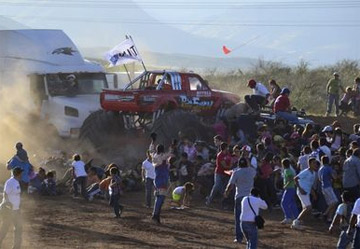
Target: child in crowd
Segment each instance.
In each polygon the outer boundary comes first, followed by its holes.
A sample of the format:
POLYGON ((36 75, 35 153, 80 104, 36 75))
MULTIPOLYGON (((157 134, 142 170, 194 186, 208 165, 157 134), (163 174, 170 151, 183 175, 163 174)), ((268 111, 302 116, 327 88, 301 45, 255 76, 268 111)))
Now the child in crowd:
POLYGON ((110 201, 109 203, 111 207, 112 205, 115 214, 115 218, 120 218, 121 215, 123 211, 123 206, 119 204, 120 197, 122 189, 121 186, 121 179, 119 175, 118 176, 118 172, 117 168, 111 168, 110 171, 110 178, 111 178, 109 186, 109 191, 110 201))
POLYGON ((190 205, 190 201, 191 195, 194 190, 194 184, 190 182, 188 182, 183 185, 185 186, 180 186, 176 187, 172 193, 172 203, 174 204, 178 207, 182 207, 186 206, 189 207, 190 205))
POLYGON ((347 115, 347 114, 352 108, 352 104, 351 102, 355 95, 356 94, 351 87, 347 87, 345 92, 340 102, 339 108, 341 111, 340 115, 348 116, 347 115))
POLYGON ((338 223, 340 227, 341 232, 339 236, 338 244, 337 245, 337 249, 346 249, 347 247, 350 243, 352 238, 351 234, 347 234, 346 232, 348 228, 351 211, 353 207, 352 202, 351 204, 352 198, 351 193, 347 191, 344 191, 341 196, 342 200, 342 203, 338 205, 335 215, 329 227, 329 233, 333 232, 335 224, 338 223))
POLYGON ((46 174, 46 178, 43 182, 42 185, 42 189, 41 191, 42 195, 54 196, 57 195, 56 188, 56 184, 54 176, 54 172, 51 171, 46 174))
POLYGON ((80 184, 81 188, 81 195, 85 198, 87 198, 86 187, 87 174, 85 170, 85 164, 82 160, 81 162, 81 158, 79 154, 75 154, 73 157, 72 168, 73 166, 73 183, 74 197, 77 197, 79 193, 78 187, 80 184))
POLYGON ((95 195, 96 195, 102 192, 101 191, 99 185, 99 184, 101 180, 98 173, 97 169, 95 167, 91 167, 89 170, 88 174, 87 185, 87 196, 89 201, 92 201, 95 195))
POLYGON ((46 177, 46 170, 41 167, 40 167, 34 178, 30 180, 30 182, 28 190, 29 193, 35 193, 33 192, 41 193, 42 188, 42 184, 46 177))

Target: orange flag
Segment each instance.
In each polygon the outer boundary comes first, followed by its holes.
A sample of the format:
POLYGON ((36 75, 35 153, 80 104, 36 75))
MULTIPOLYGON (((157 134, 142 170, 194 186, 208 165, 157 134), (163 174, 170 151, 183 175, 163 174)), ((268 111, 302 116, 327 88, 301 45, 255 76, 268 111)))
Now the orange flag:
POLYGON ((225 55, 230 53, 232 51, 229 49, 224 45, 223 46, 223 52, 225 55))

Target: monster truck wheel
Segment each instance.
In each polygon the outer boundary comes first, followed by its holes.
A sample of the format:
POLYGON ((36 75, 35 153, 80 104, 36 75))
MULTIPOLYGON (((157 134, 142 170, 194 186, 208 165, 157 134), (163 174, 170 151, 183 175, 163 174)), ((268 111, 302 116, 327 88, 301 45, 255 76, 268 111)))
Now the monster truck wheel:
POLYGON ((213 130, 201 123, 199 118, 195 114, 181 110, 171 110, 173 111, 166 112, 157 119, 155 121, 151 131, 157 133, 158 137, 157 138, 158 142, 166 146, 170 144, 173 138, 178 138, 179 132, 193 141, 198 140, 206 140, 213 135, 213 130))
POLYGON ((121 135, 124 130, 124 122, 121 114, 113 112, 108 112, 101 110, 95 112, 90 114, 83 124, 80 130, 80 139, 82 142, 89 141, 95 148, 99 148, 103 147, 107 144, 112 140, 116 140, 121 135))

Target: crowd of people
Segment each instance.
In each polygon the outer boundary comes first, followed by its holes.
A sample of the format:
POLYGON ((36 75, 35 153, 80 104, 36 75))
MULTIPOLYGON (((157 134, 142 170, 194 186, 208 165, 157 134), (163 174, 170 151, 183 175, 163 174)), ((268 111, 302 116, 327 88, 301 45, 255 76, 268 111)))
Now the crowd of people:
POLYGON ((338 226, 340 232, 337 248, 346 248, 352 243, 353 248, 360 248, 360 189, 360 124, 354 125, 352 134, 345 133, 338 121, 323 127, 310 123, 305 125, 300 123, 296 116, 291 112, 288 87, 281 89, 274 80, 270 80, 271 92, 264 85, 251 79, 248 86, 254 89, 254 94, 246 97, 246 101, 254 113, 258 113, 264 105, 271 105, 277 118, 270 124, 258 120, 251 125, 255 132, 249 132, 235 122, 225 122, 222 129, 215 129, 217 134, 213 137, 213 144, 206 141, 193 141, 185 133, 164 144, 158 144, 156 132, 150 135, 150 145, 144 156, 139 174, 132 173, 133 179, 125 178, 119 166, 113 163, 105 167, 92 166, 89 155, 74 154, 70 161, 64 153, 60 162, 66 169, 63 178, 57 179, 55 171, 41 167, 36 170, 30 162, 26 151, 21 143, 16 144, 16 153, 7 164, 7 168, 12 171, 12 176, 5 184, 3 201, 1 205, 0 212, 10 212, 1 227, 0 244, 4 238, 11 222, 15 228, 15 248, 20 248, 21 240, 21 224, 19 220, 20 192, 25 192, 31 195, 57 196, 68 189, 77 198, 82 198, 89 201, 99 198, 108 200, 116 218, 120 218, 124 208, 121 196, 127 188, 142 180, 145 191, 144 206, 153 209, 151 220, 157 224, 161 224, 161 211, 167 196, 172 208, 181 209, 191 207, 193 198, 201 198, 206 206, 220 205, 222 209, 233 209, 235 229, 234 243, 247 243, 247 248, 257 248, 260 209, 267 209, 270 214, 275 208, 281 208, 284 216, 280 223, 292 229, 301 230, 305 228, 305 218, 311 215, 316 219, 320 218, 329 225, 329 231, 334 232, 338 226))

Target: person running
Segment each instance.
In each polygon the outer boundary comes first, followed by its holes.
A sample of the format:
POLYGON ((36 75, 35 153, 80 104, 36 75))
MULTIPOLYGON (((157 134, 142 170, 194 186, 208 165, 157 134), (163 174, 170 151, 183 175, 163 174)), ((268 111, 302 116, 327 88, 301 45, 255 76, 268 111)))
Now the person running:
POLYGON ((253 79, 252 79, 248 81, 248 85, 247 86, 253 90, 253 94, 251 95, 245 95, 245 102, 251 107, 252 111, 254 114, 258 114, 259 111, 261 106, 265 105, 270 94, 268 90, 262 83, 258 82, 257 82, 253 79))
POLYGON ((172 155, 170 153, 166 153, 163 145, 159 144, 156 148, 156 153, 152 153, 152 163, 155 168, 155 178, 154 183, 156 192, 155 193, 155 201, 152 218, 153 221, 158 224, 161 224, 160 217, 162 207, 167 193, 169 176, 169 170, 167 162, 168 158, 172 155))
POLYGON ((350 223, 346 233, 349 237, 353 232, 352 249, 356 249, 360 248, 360 198, 358 198, 355 203, 351 213, 350 223))
POLYGON ((21 198, 21 193, 20 182, 23 171, 20 167, 16 167, 12 169, 12 177, 5 182, 3 196, 3 200, 0 206, 0 212, 2 212, 2 225, 0 231, 0 249, 2 243, 8 232, 9 228, 13 225, 14 229, 14 243, 13 248, 17 249, 21 248, 22 238, 22 219, 20 210, 21 198))
POLYGON ((345 91, 342 85, 339 74, 336 72, 333 73, 333 78, 328 81, 326 88, 326 92, 328 97, 327 108, 325 115, 328 116, 331 114, 332 110, 332 105, 335 104, 336 117, 337 116, 339 115, 339 90, 341 89, 344 94, 345 92, 345 91))
POLYGON ((229 175, 224 171, 231 169, 231 155, 228 150, 228 144, 223 142, 220 147, 222 151, 217 154, 216 163, 216 165, 214 177, 214 184, 211 191, 210 195, 208 196, 205 205, 209 206, 216 195, 220 194, 222 196, 224 192, 225 187, 229 179, 229 175))
POLYGON ((325 220, 329 222, 331 222, 336 205, 338 202, 338 200, 335 194, 332 186, 333 174, 333 170, 331 166, 330 167, 330 162, 329 157, 325 156, 322 156, 321 161, 322 165, 319 170, 318 172, 318 176, 319 180, 321 183, 322 192, 324 196, 326 203, 328 206, 326 210, 323 214, 325 220))
POLYGON ((349 226, 349 223, 351 214, 352 206, 353 208, 352 201, 352 197, 350 192, 346 191, 344 191, 341 196, 342 200, 342 203, 338 205, 335 215, 329 227, 329 232, 332 233, 336 224, 340 224, 339 225, 341 231, 337 245, 337 249, 346 249, 347 247, 351 242, 351 233, 350 237, 346 232, 349 226))
POLYGON ((145 184, 145 204, 147 208, 150 208, 151 206, 152 196, 153 192, 153 188, 155 176, 155 169, 152 163, 152 159, 151 157, 150 150, 149 149, 146 153, 147 158, 143 161, 142 166, 142 180, 145 184))
POLYGON ((293 220, 297 218, 299 214, 299 212, 298 208, 296 204, 296 200, 295 198, 296 194, 294 178, 295 176, 295 172, 290 165, 291 164, 290 159, 286 158, 282 160, 283 174, 283 182, 284 186, 283 187, 284 191, 281 202, 281 206, 285 217, 281 224, 291 224, 293 220))
POLYGON ((313 192, 313 187, 316 177, 316 175, 315 170, 316 172, 318 166, 316 158, 310 156, 309 161, 309 168, 306 169, 302 171, 294 178, 296 186, 297 186, 297 194, 301 202, 302 208, 302 210, 298 216, 293 222, 291 226, 292 229, 302 229, 301 222, 305 215, 311 211, 312 207, 310 199, 310 195, 312 192, 312 194, 316 200, 316 195, 314 190, 313 192))
POLYGON ((266 202, 260 198, 260 191, 254 187, 251 191, 250 195, 242 199, 241 206, 242 211, 240 217, 240 224, 243 235, 246 239, 247 243, 247 249, 256 249, 258 241, 258 230, 257 226, 255 222, 255 218, 259 213, 260 209, 266 210, 267 206, 266 202))
POLYGON ((235 219, 235 236, 234 243, 242 243, 243 238, 243 234, 240 227, 241 203, 244 197, 249 196, 250 192, 254 185, 254 178, 256 175, 256 171, 253 167, 249 167, 248 162, 246 158, 243 157, 238 160, 238 168, 234 170, 233 174, 231 176, 226 189, 224 195, 227 198, 233 189, 236 188, 235 199, 234 213, 235 219))

